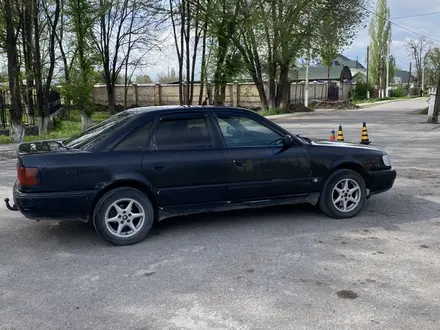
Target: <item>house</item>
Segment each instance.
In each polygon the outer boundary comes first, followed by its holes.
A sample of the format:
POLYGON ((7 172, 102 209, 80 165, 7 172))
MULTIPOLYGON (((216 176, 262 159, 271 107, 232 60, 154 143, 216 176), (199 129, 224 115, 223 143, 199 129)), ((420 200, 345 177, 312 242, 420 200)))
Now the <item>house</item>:
MULTIPOLYGON (((338 81, 340 82, 345 81, 354 82, 366 79, 362 76, 366 76, 366 68, 357 60, 352 60, 342 54, 338 54, 334 61, 332 66, 330 70, 330 77, 328 77, 328 68, 321 63, 315 64, 317 65, 309 67, 309 81, 324 82, 329 79, 334 82, 338 81)), ((301 67, 297 68, 298 74, 297 78, 294 70, 291 76, 294 81, 305 81, 305 68, 301 67)))
MULTIPOLYGON (((330 67, 330 73, 328 72, 328 68, 323 66, 315 66, 309 67, 309 80, 312 84, 312 82, 325 82, 329 80, 335 82, 352 81, 352 73, 349 67, 340 65, 330 67)), ((306 75, 306 67, 300 67, 295 69, 291 76, 293 81, 305 81, 306 75)))
POLYGON ((409 73, 409 71, 401 70, 399 70, 395 72, 394 76, 391 80, 390 85, 395 85, 408 84, 408 80, 410 83, 410 84, 414 84, 416 81, 416 77, 409 73))

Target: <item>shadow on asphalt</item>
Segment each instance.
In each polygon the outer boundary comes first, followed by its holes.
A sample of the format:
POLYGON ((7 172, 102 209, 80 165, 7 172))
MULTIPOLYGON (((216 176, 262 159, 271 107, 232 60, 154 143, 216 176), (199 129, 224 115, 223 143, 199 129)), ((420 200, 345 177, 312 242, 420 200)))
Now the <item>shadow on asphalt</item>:
MULTIPOLYGON (((388 230, 398 230, 399 224, 430 220, 437 217, 440 212, 440 204, 423 198, 404 194, 387 194, 381 197, 374 196, 366 202, 364 208, 356 217, 349 219, 337 220, 329 218, 323 214, 316 208, 310 205, 283 206, 213 213, 207 213, 175 217, 166 219, 159 223, 155 224, 150 234, 142 245, 172 239, 177 236, 181 239, 194 239, 194 235, 206 235, 210 237, 221 236, 226 234, 244 232, 250 233, 255 237, 264 237, 280 233, 289 236, 300 234, 323 233, 338 230, 351 230, 368 227, 379 227, 388 230)), ((30 235, 22 232, 31 231, 33 236, 46 243, 76 246, 92 246, 106 244, 96 234, 93 225, 84 223, 42 221, 38 223, 30 222, 20 228, 21 234, 25 236, 30 235)))

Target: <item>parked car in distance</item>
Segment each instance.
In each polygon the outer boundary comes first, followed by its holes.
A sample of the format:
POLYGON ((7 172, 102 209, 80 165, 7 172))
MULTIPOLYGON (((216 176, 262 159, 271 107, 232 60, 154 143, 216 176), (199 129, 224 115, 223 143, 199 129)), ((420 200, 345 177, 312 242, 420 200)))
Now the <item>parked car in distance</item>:
POLYGON ((7 204, 9 209, 18 210, 26 217, 32 219, 74 220, 91 221, 99 235, 108 242, 115 245, 133 244, 145 240, 154 222, 173 216, 203 212, 260 207, 285 204, 310 203, 319 206, 323 213, 334 218, 349 218, 356 215, 370 196, 388 190, 393 186, 396 175, 387 153, 370 146, 314 139, 292 134, 269 120, 252 111, 240 108, 205 106, 197 107, 161 106, 130 109, 117 114, 87 130, 78 136, 62 141, 47 141, 23 143, 18 148, 17 180, 13 188, 14 207, 7 204))

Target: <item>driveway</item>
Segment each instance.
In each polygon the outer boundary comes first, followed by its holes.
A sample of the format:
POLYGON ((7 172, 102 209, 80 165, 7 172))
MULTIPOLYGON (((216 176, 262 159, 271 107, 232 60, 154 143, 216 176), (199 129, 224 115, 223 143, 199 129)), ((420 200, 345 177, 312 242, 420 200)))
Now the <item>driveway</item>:
MULTIPOLYGON (((156 226, 147 240, 137 245, 126 247, 109 246, 99 239, 89 225, 74 223, 32 222, 0 205, 0 328, 9 329, 357 329, 438 329, 440 304, 440 196, 440 128, 424 123, 426 116, 418 115, 416 110, 424 106, 424 101, 411 100, 382 105, 364 110, 311 113, 274 119, 289 130, 309 136, 328 138, 331 129, 342 123, 346 140, 359 141, 362 121, 366 120, 372 143, 388 150, 398 171, 395 187, 391 191, 370 199, 358 217, 348 220, 331 220, 310 207, 282 207, 181 217, 168 220, 156 226)), ((15 161, 2 161, 0 165, 0 195, 8 197, 15 175, 15 161)))

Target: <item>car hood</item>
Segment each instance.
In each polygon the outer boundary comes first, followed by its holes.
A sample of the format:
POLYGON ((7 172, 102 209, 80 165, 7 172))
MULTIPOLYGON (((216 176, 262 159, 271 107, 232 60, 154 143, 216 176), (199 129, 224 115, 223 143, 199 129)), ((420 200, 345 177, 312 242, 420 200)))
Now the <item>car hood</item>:
POLYGON ((81 152, 81 150, 73 149, 66 147, 62 144, 63 139, 57 139, 55 140, 47 140, 28 142, 21 143, 18 148, 17 152, 20 154, 46 153, 53 152, 81 152))
POLYGON ((360 143, 345 142, 333 141, 321 139, 307 138, 310 140, 310 144, 314 146, 330 147, 341 148, 351 148, 364 149, 378 152, 385 153, 384 151, 378 148, 372 146, 360 144, 360 143))

